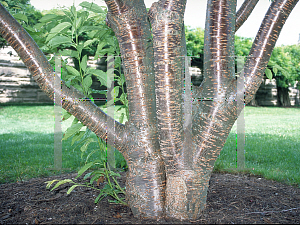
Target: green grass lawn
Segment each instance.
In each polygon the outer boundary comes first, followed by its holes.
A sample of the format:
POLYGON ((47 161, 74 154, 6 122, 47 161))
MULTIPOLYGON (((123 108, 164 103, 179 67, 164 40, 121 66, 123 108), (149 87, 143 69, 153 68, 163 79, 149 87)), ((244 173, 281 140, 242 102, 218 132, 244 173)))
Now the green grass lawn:
MULTIPOLYGON (((75 149, 73 148, 77 145, 71 146, 71 138, 62 142, 62 154, 63 170, 59 171, 53 170, 54 166, 54 106, 0 106, 0 156, 0 183, 20 181, 35 177, 43 177, 68 172, 76 171, 85 164, 85 157, 81 158, 80 145, 75 149)), ((65 131, 71 124, 74 118, 73 116, 62 123, 62 130, 65 131)), ((97 143, 91 143, 85 156, 93 150, 98 148, 97 143)), ((116 156, 116 160, 119 164, 123 157, 117 151, 116 156)), ((115 113, 115 118, 118 119, 123 110, 115 113)), ((97 154, 90 158, 96 158, 97 154)), ((119 107, 115 105, 115 110, 119 107)))
MULTIPOLYGON (((34 177, 50 176, 55 174, 76 171, 85 163, 85 158, 81 159, 81 153, 79 148, 74 149, 71 145, 71 140, 63 141, 63 166, 64 170, 60 171, 51 170, 54 166, 54 155, 53 151, 54 139, 54 106, 0 106, 0 144, 0 183, 13 182, 24 180, 34 177)), ((250 168, 250 173, 262 176, 271 179, 290 184, 300 184, 300 108, 254 107, 246 107, 245 110, 245 150, 246 168, 250 168)), ((234 125, 221 154, 215 165, 215 171, 232 171, 236 166, 236 125, 234 125)), ((71 125, 72 118, 62 123, 63 132, 71 125)), ((120 154, 116 154, 117 161, 122 160, 120 154)), ((115 113, 115 118, 119 119, 120 113, 115 113)), ((90 149, 97 148, 96 144, 90 146, 90 149)))
MULTIPOLYGON (((261 175, 266 178, 271 179, 290 184, 297 184, 300 188, 300 108, 257 107, 245 107, 245 167, 255 175, 261 175)), ((232 171, 236 166, 236 124, 235 124, 215 165, 215 169, 218 171, 232 171)))

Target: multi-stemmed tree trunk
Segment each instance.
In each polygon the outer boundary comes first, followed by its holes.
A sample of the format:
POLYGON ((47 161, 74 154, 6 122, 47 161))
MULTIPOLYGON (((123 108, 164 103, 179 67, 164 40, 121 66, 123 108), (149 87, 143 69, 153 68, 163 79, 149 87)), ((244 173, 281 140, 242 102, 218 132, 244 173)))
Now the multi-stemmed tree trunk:
MULTIPOLYGON (((238 95, 234 65, 234 33, 250 15, 258 0, 246 0, 236 14, 236 0, 208 0, 206 19, 204 57, 204 79, 200 87, 192 87, 192 96, 187 98, 183 93, 185 42, 183 18, 186 4, 186 0, 161 0, 153 4, 148 13, 142 0, 105 0, 108 7, 107 22, 114 31, 118 39, 121 51, 129 102, 129 121, 124 125, 116 122, 115 129, 105 126, 113 120, 90 101, 80 101, 84 96, 73 87, 67 88, 62 81, 62 106, 101 138, 105 138, 107 134, 115 138, 115 146, 124 156, 128 164, 126 191, 127 202, 136 217, 159 219, 165 217, 184 219, 197 219, 205 206, 210 177, 215 162, 238 115, 243 108, 237 105, 238 95)), ((244 67, 245 85, 245 103, 249 102, 260 85, 262 77, 279 34, 288 16, 298 0, 275 0, 271 4, 257 35, 244 67)), ((56 88, 54 84, 54 71, 34 41, 7 11, 0 5, 0 33, 17 52, 28 68, 41 88, 52 98, 56 88)))

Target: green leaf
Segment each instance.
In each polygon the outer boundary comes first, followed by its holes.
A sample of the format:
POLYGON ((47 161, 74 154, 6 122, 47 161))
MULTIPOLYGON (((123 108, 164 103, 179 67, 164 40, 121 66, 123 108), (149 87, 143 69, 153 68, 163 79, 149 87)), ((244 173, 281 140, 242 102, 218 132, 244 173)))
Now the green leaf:
POLYGON ((123 170, 126 165, 127 164, 125 160, 122 160, 121 163, 121 168, 123 168, 123 170))
POLYGON ((66 183, 75 183, 70 179, 64 179, 66 180, 62 180, 57 183, 56 184, 51 190, 51 191, 57 188, 61 185, 65 184, 66 183))
POLYGON ((102 29, 95 35, 97 35, 99 39, 101 39, 104 43, 109 44, 104 40, 107 38, 113 38, 111 34, 110 36, 110 30, 106 29, 102 29))
POLYGON ((95 161, 89 163, 82 167, 78 172, 78 174, 76 178, 80 177, 84 172, 94 165, 99 163, 100 161, 99 160, 95 160, 95 161))
POLYGON ((64 36, 57 36, 53 38, 48 42, 48 45, 52 47, 52 48, 57 47, 60 45, 65 44, 72 44, 72 39, 68 37, 64 36))
POLYGON ((93 172, 89 172, 91 173, 87 173, 84 177, 83 179, 85 180, 91 176, 93 172))
POLYGON ((73 21, 73 17, 74 18, 71 12, 67 10, 63 10, 63 13, 66 15, 69 20, 69 21, 73 21))
POLYGON ((125 114, 123 113, 122 113, 119 119, 119 122, 122 123, 123 123, 125 114))
POLYGON ((105 197, 108 195, 106 194, 101 192, 95 200, 94 203, 96 204, 100 201, 105 197))
POLYGON ((90 31, 92 31, 102 29, 100 27, 96 26, 82 26, 79 31, 79 34, 83 32, 90 31))
POLYGON ((82 85, 85 89, 86 91, 89 87, 90 89, 90 85, 91 86, 93 81, 92 80, 91 75, 87 76, 86 76, 83 81, 82 85))
POLYGON ((77 18, 76 23, 76 28, 77 30, 81 27, 82 17, 78 17, 80 18, 77 18))
POLYGON ((94 165, 94 162, 91 162, 87 164, 81 168, 78 172, 78 174, 76 178, 80 177, 82 174, 92 166, 94 165))
POLYGON ((93 31, 89 31, 87 34, 89 38, 90 39, 91 39, 95 38, 97 34, 99 31, 97 30, 91 30, 93 31))
POLYGON ((80 55, 84 47, 83 43, 79 44, 76 46, 76 48, 79 54, 80 55))
POLYGON ((44 182, 47 183, 46 189, 49 189, 54 182, 58 181, 60 180, 54 180, 50 181, 44 182))
POLYGON ((105 56, 106 54, 109 55, 114 55, 115 53, 114 54, 115 51, 113 47, 108 47, 110 48, 106 48, 99 51, 98 55, 101 56, 105 56))
POLYGON ((86 1, 81 3, 78 5, 89 10, 96 13, 105 13, 104 11, 101 7, 94 3, 90 3, 86 1))
POLYGON ((105 193, 113 195, 113 190, 107 183, 103 188, 103 190, 105 193))
POLYGON ((72 86, 76 88, 76 89, 82 93, 84 93, 84 92, 81 86, 77 84, 73 84, 72 86))
POLYGON ((10 6, 6 3, 8 2, 3 1, 1 3, 4 7, 8 7, 10 6))
POLYGON ((72 120, 72 125, 76 124, 80 121, 75 117, 73 121, 72 120))
POLYGON ((91 70, 90 73, 91 73, 97 77, 101 84, 102 85, 107 86, 107 75, 104 71, 95 69, 91 70))
POLYGON ((25 22, 28 23, 28 19, 26 15, 19 13, 15 13, 17 14, 13 14, 13 16, 14 18, 25 22))
POLYGON ((103 172, 99 173, 98 173, 93 176, 90 181, 90 184, 93 184, 94 181, 99 179, 101 177, 105 177, 105 173, 103 172))
POLYGON ((110 172, 109 170, 110 176, 114 176, 117 177, 115 176, 120 177, 122 176, 118 173, 114 173, 116 172, 110 170, 110 172))
POLYGON ((95 138, 88 138, 83 146, 80 148, 81 152, 85 152, 86 151, 89 144, 93 142, 97 142, 93 139, 95 138))
POLYGON ((70 10, 73 15, 75 19, 77 15, 77 13, 76 8, 73 4, 70 9, 70 10))
POLYGON ((121 57, 115 57, 115 66, 116 68, 121 65, 121 57))
POLYGON ((272 73, 270 69, 266 68, 265 73, 268 79, 272 80, 272 73))
POLYGON ((108 199, 108 202, 116 204, 120 204, 120 201, 116 199, 117 200, 112 200, 108 199))
POLYGON ((106 95, 107 94, 107 90, 99 90, 91 89, 91 93, 97 93, 106 95))
POLYGON ((64 23, 59 23, 58 25, 51 29, 51 30, 46 39, 46 42, 50 41, 50 40, 58 34, 62 32, 64 30, 70 27, 71 27, 71 23, 67 22, 62 22, 64 23))
POLYGON ((36 32, 34 28, 30 27, 24 27, 25 30, 31 35, 41 34, 41 32, 36 32))
POLYGON ((64 138, 61 140, 65 140, 67 139, 73 135, 80 131, 80 130, 83 126, 83 124, 82 123, 79 123, 75 124, 68 128, 65 133, 64 138))
POLYGON ((106 44, 105 42, 99 42, 97 46, 97 49, 95 55, 94 60, 96 60, 101 57, 100 54, 100 52, 106 44))
MULTIPOLYGON (((87 157, 86 158, 86 163, 90 157, 95 153, 101 150, 97 149, 99 148, 95 149, 89 153, 87 157)), ((101 157, 100 159, 102 160, 101 157)), ((99 157, 98 156, 98 158, 99 158, 99 157)))
POLYGON ((87 55, 84 55, 80 64, 81 68, 83 71, 84 73, 86 71, 87 65, 87 55))
POLYGON ((90 24, 90 19, 88 18, 90 13, 89 12, 85 10, 86 11, 82 11, 78 13, 78 17, 81 17, 83 21, 82 24, 82 25, 86 24, 90 24))
POLYGON ((71 146, 73 146, 75 142, 80 140, 83 136, 85 133, 85 131, 78 131, 80 132, 76 133, 72 139, 71 146))
POLYGON ((114 106, 114 101, 116 100, 112 99, 110 100, 106 103, 107 105, 107 107, 112 106, 114 106))
POLYGON ((279 70, 275 67, 273 67, 273 70, 275 77, 276 75, 278 71, 279 70))
POLYGON ((40 30, 44 24, 42 23, 38 23, 34 25, 33 28, 38 29, 36 30, 40 30))
POLYGON ((67 82, 75 81, 75 80, 79 81, 77 76, 74 75, 64 74, 64 77, 62 79, 67 82))
POLYGON ((122 110, 124 107, 125 109, 125 105, 121 105, 116 111, 118 112, 122 110))
POLYGON ((122 93, 120 97, 121 101, 125 106, 126 104, 125 105, 126 102, 126 97, 127 97, 125 93, 122 93))
POLYGON ((68 49, 65 49, 59 52, 62 56, 64 56, 77 57, 78 55, 77 51, 72 50, 68 49))
POLYGON ((115 88, 114 86, 114 89, 111 94, 113 94, 111 95, 115 98, 117 98, 117 97, 119 94, 120 86, 116 86, 115 88))
POLYGON ((124 85, 125 81, 126 83, 125 75, 123 74, 120 75, 121 81, 121 85, 124 85))
POLYGON ((62 121, 64 121, 68 119, 72 116, 72 114, 65 110, 64 110, 63 114, 63 118, 62 121))
POLYGON ((80 185, 74 185, 70 188, 69 189, 67 192, 67 194, 69 194, 78 186, 82 186, 80 185))
POLYGON ((39 20, 41 23, 45 23, 53 20, 59 16, 55 14, 47 14, 44 16, 39 20))
POLYGON ((70 66, 67 65, 66 68, 69 72, 76 76, 80 77, 80 75, 79 71, 77 71, 74 67, 70 66))
POLYGON ((88 40, 84 43, 83 48, 85 48, 92 44, 93 43, 99 39, 93 38, 95 39, 89 40, 88 40))

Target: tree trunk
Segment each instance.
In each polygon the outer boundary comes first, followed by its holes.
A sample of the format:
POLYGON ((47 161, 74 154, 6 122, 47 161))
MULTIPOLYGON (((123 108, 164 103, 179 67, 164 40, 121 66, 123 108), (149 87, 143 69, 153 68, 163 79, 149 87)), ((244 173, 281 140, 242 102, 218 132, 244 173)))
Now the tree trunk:
MULTIPOLYGON (((183 87, 183 57, 185 57, 183 19, 186 0, 161 0, 153 4, 148 15, 143 0, 105 0, 108 7, 107 21, 117 36, 121 51, 126 81, 129 106, 129 121, 124 125, 115 121, 115 129, 105 126, 113 123, 112 119, 90 101, 80 101, 84 96, 73 87, 67 88, 62 81, 62 107, 71 113, 103 140, 108 135, 113 135, 116 147, 124 156, 128 164, 126 187, 126 199, 135 217, 160 219, 166 217, 195 220, 200 216, 200 212, 205 208, 208 187, 213 166, 221 151, 231 129, 243 106, 236 103, 242 101, 249 102, 259 87, 266 67, 280 31, 288 16, 298 0, 276 0, 272 2, 258 33, 244 67, 245 90, 237 90, 234 66, 234 41, 236 0, 208 0, 204 53, 204 79, 200 87, 192 87, 193 94, 183 99, 183 87), (193 100, 192 110, 184 110, 182 106, 193 100)), ((36 44, 28 34, 0 4, 0 33, 17 52, 41 88, 53 99, 53 92, 58 91, 54 85, 54 70, 36 44)), ((237 20, 237 25, 243 22, 258 0, 245 0, 254 4, 244 4, 237 20)))
POLYGON ((290 107, 291 105, 289 95, 289 88, 278 87, 277 85, 277 96, 278 106, 285 107, 290 107))
POLYGON ((258 106, 256 99, 256 94, 254 94, 253 99, 246 105, 249 106, 254 106, 254 107, 258 106))

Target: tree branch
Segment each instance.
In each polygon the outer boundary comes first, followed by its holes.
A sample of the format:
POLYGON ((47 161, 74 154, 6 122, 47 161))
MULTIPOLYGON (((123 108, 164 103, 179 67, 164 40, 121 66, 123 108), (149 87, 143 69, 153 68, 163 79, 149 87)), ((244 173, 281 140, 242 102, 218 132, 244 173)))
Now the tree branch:
POLYGON ((222 148, 221 144, 226 137, 227 127, 227 121, 225 114, 228 108, 228 99, 227 101, 228 86, 234 78, 235 81, 234 72, 234 43, 235 21, 236 0, 209 0, 207 7, 207 15, 205 32, 204 55, 204 79, 197 93, 199 99, 194 102, 193 109, 193 134, 198 145, 196 150, 193 155, 194 165, 203 167, 204 171, 211 169, 222 148))
MULTIPOLYGON (((16 51, 31 73, 41 89, 53 100, 55 91, 59 91, 54 86, 54 70, 35 42, 25 30, 9 13, 0 3, 0 33, 14 49, 16 51)), ((123 149, 123 142, 125 142, 124 130, 124 126, 116 121, 116 126, 115 130, 108 128, 107 130, 106 125, 107 121, 114 120, 107 115, 97 106, 91 102, 86 100, 80 101, 86 97, 72 87, 70 89, 65 86, 64 82, 62 82, 62 98, 63 100, 62 107, 71 113, 98 136, 104 140, 107 132, 114 136, 116 141, 116 146, 121 152, 123 149)))
POLYGON ((129 105, 129 122, 139 130, 143 132, 143 144, 149 153, 152 154, 153 149, 159 149, 157 143, 156 114, 154 81, 153 60, 153 50, 149 23, 147 17, 147 13, 143 1, 138 0, 130 1, 119 1, 105 0, 108 7, 108 12, 107 16, 109 25, 111 26, 115 33, 119 42, 123 63, 124 72, 127 86, 127 93, 129 105))
POLYGON ((258 2, 258 0, 244 0, 244 2, 236 14, 236 19, 235 32, 239 29, 248 18, 252 12, 254 8, 258 2))
POLYGON ((183 18, 186 1, 184 0, 161 0, 161 1, 153 3, 148 13, 152 27, 154 55, 155 81, 155 88, 157 99, 156 103, 159 134, 161 152, 165 163, 167 173, 172 174, 179 170, 179 168, 183 168, 182 161, 183 146, 184 136, 182 118, 182 62, 184 54, 181 44, 184 30, 183 27, 183 18))
POLYGON ((261 83, 264 72, 269 61, 270 57, 280 33, 282 28, 286 21, 289 15, 299 0, 274 0, 271 4, 260 27, 249 54, 244 67, 245 81, 245 93, 246 91, 245 102, 246 104, 251 101, 254 95, 258 89, 261 83))

